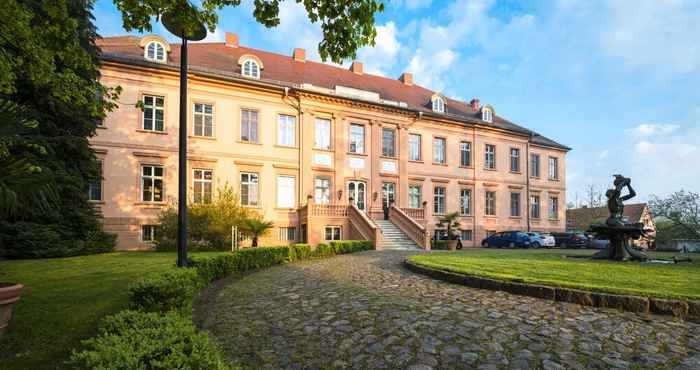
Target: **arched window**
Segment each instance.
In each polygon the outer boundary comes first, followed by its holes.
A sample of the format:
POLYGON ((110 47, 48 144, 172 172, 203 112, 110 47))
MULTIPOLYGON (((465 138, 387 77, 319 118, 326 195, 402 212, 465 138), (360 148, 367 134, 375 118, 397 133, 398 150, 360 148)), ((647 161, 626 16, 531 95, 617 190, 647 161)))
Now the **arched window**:
POLYGON ((258 64, 255 60, 251 59, 248 59, 243 62, 242 67, 242 74, 247 77, 256 78, 260 78, 260 69, 258 64))
POLYGON ((432 107, 433 111, 440 113, 444 113, 445 111, 445 106, 444 99, 439 96, 434 96, 432 99, 432 107))
POLYGON ((159 42, 155 41, 150 41, 147 45, 145 49, 145 58, 152 61, 164 63, 167 61, 167 56, 165 48, 163 44, 159 42))
POLYGON ((484 107, 483 109, 482 107, 482 120, 486 122, 491 123, 493 122, 493 111, 492 109, 488 107, 484 107))

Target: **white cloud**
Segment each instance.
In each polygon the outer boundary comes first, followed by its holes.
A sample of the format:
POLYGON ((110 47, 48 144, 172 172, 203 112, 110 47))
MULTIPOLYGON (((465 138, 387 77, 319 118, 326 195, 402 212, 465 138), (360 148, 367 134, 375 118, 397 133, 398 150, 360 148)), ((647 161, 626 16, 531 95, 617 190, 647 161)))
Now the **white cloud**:
POLYGON ((198 42, 223 42, 224 40, 224 33, 220 28, 216 28, 214 32, 209 32, 208 30, 206 37, 202 40, 198 42))
POLYGON ((404 5, 408 10, 415 10, 425 8, 431 5, 432 1, 433 0, 405 0, 404 5))
POLYGON ((634 128, 625 130, 627 132, 637 137, 646 137, 664 135, 668 135, 676 131, 679 127, 678 125, 664 124, 640 124, 634 128))
POLYGON ((457 54, 453 51, 448 49, 439 50, 432 53, 427 53, 419 49, 412 58, 406 70, 414 75, 414 79, 417 84, 429 87, 436 91, 442 91, 446 85, 446 78, 450 69, 457 58, 457 54))
POLYGON ((385 68, 391 67, 391 63, 397 55, 401 48, 401 44, 397 38, 397 28, 394 22, 390 21, 384 25, 377 26, 377 35, 375 39, 375 45, 372 47, 365 47, 358 51, 357 55, 359 60, 364 63, 365 72, 380 75, 385 75, 389 72, 385 68))

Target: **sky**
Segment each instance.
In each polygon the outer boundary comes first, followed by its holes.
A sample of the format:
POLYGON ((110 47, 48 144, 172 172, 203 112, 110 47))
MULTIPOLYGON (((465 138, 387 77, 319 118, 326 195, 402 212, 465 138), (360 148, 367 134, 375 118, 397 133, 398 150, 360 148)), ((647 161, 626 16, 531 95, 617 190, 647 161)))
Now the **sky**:
MULTIPOLYGON (((492 104, 497 114, 572 148, 566 158, 567 202, 583 202, 589 185, 604 189, 611 186, 613 173, 630 177, 640 201, 647 201, 651 195, 664 196, 681 189, 700 192, 700 21, 700 0, 537 0, 529 1, 503 0, 385 0, 385 11, 376 16, 377 35, 375 46, 359 49, 356 59, 364 63, 365 72, 396 78, 404 71, 413 73, 415 83, 466 102, 477 96, 483 104, 492 104)), ((292 0, 283 1, 280 12, 281 24, 271 30, 256 23, 253 17, 253 0, 243 0, 240 6, 226 8, 219 13, 219 25, 204 41, 223 41, 225 32, 238 33, 242 45, 290 55, 294 47, 306 48, 308 59, 320 60, 316 47, 321 39, 320 25, 309 22, 304 8, 292 0)), ((125 35, 120 15, 111 0, 97 0, 94 13, 99 33, 103 36, 125 35)), ((153 32, 176 42, 160 24, 154 24, 153 32)))

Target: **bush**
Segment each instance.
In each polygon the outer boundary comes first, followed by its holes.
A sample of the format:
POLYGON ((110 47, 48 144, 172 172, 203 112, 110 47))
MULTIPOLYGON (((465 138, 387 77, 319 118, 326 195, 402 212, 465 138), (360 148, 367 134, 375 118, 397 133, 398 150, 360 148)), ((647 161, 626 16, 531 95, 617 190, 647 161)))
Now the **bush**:
POLYGON ((198 332, 189 317, 184 317, 173 311, 165 314, 155 313, 148 313, 126 310, 108 317, 101 322, 97 337, 83 341, 86 349, 79 352, 74 352, 70 360, 72 367, 85 369, 229 369, 217 344, 203 332, 198 332))
POLYGON ((292 262, 310 259, 312 256, 312 247, 308 244, 296 244, 289 246, 288 261, 292 262))
POLYGON ((116 241, 116 235, 103 232, 101 229, 72 231, 65 229, 66 225, 58 224, 44 224, 24 221, 12 223, 0 222, 0 255, 13 259, 38 258, 53 258, 111 252, 114 248, 116 241))
POLYGON ((172 310, 177 310, 182 312, 186 312, 190 310, 194 298, 204 283, 197 270, 192 269, 179 268, 165 271, 161 273, 149 275, 136 281, 128 288, 129 300, 133 309, 151 312, 164 312, 172 310))
POLYGON ((448 241, 444 240, 432 240, 431 243, 431 249, 434 250, 448 250, 448 241))

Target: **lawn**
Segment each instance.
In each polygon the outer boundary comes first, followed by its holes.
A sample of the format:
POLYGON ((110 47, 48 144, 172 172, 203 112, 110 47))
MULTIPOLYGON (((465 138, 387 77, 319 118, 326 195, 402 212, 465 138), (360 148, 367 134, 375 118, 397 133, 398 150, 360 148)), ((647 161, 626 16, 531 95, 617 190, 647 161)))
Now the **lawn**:
MULTIPOLYGON (((569 258, 565 255, 590 255, 595 251, 567 250, 494 250, 489 249, 454 252, 446 252, 438 251, 411 257, 411 261, 428 267, 483 277, 553 286, 578 288, 602 292, 640 295, 651 297, 691 299, 696 300, 700 299, 700 254, 692 254, 693 263, 667 264, 656 264, 629 262, 617 262, 583 259, 569 258)), ((655 258, 670 258, 676 254, 652 252, 651 256, 655 258)))
POLYGON ((175 267, 176 253, 138 252, 120 252, 98 255, 56 259, 0 261, 0 281, 19 282, 25 286, 20 303, 14 306, 13 319, 5 334, 0 340, 0 368, 17 369, 42 369, 61 368, 73 349, 80 347, 80 341, 93 335, 100 318, 123 309, 127 306, 126 289, 130 282, 145 274, 175 267))

